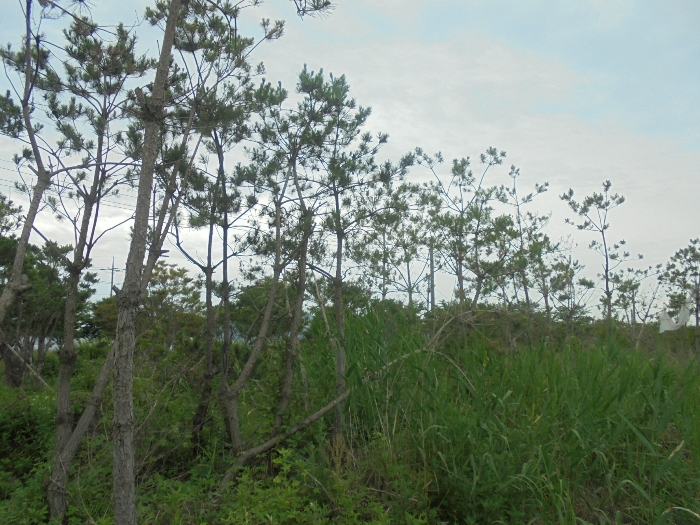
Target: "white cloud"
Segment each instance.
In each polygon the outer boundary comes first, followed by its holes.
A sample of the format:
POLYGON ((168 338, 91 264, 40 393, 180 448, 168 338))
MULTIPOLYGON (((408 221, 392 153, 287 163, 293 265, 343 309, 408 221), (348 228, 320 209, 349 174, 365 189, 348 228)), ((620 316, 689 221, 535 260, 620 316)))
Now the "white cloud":
MULTIPOLYGON (((552 231, 561 234, 575 234, 582 247, 591 239, 562 224, 569 212, 557 197, 571 186, 579 197, 600 189, 602 181, 612 179, 615 190, 627 196, 627 202, 613 214, 613 238, 626 238, 632 251, 645 253, 647 262, 662 262, 697 234, 697 203, 700 199, 694 168, 700 164, 700 154, 685 151, 682 144, 672 140, 641 135, 614 116, 600 121, 585 120, 573 114, 541 110, 542 105, 556 107, 556 103, 577 95, 590 80, 561 64, 521 51, 471 32, 453 40, 429 43, 405 39, 379 44, 368 40, 353 46, 312 46, 306 38, 301 25, 293 24, 284 46, 271 47, 266 61, 271 78, 283 77, 290 83, 305 60, 312 67, 345 74, 359 103, 373 106, 372 128, 390 133, 390 155, 394 158, 418 145, 429 151, 442 151, 448 159, 470 155, 474 158, 490 145, 509 151, 509 161, 523 168, 522 184, 550 181, 550 194, 542 200, 544 211, 553 210, 552 231)), ((592 266, 597 263, 582 249, 578 254, 592 266)), ((505 169, 499 181, 506 182, 505 169)))
MULTIPOLYGON (((354 4, 342 3, 328 19, 295 20, 290 2, 268 2, 259 10, 252 10, 246 16, 251 25, 263 16, 288 19, 287 34, 279 41, 263 45, 255 59, 266 61, 269 81, 281 80, 291 90, 298 72, 305 62, 311 68, 346 75, 359 104, 374 107, 370 125, 376 131, 388 132, 391 138, 385 154, 394 158, 418 145, 429 151, 442 151, 447 159, 469 155, 475 158, 489 145, 508 151, 508 160, 522 168, 524 186, 549 180, 552 190, 540 201, 541 211, 553 210, 552 236, 574 234, 581 244, 578 254, 593 269, 598 262, 584 249, 590 239, 563 224, 568 212, 557 196, 572 186, 579 197, 599 189, 602 180, 612 179, 614 190, 624 194, 628 201, 614 213, 612 237, 628 239, 631 251, 645 253, 649 263, 662 262, 697 233, 699 191, 695 169, 700 163, 700 154, 683 150, 683 144, 674 140, 642 135, 618 114, 602 120, 587 119, 558 110, 594 81, 561 62, 549 60, 472 30, 453 38, 428 41, 404 34, 403 29, 418 21, 423 8, 422 3, 391 0, 376 2, 362 0, 354 4), (363 12, 378 15, 372 20, 362 19, 363 12)), ((576 8, 597 10, 600 23, 612 24, 626 16, 630 3, 626 0, 611 3, 591 0, 576 8)), ((126 236, 122 230, 107 239, 95 258, 98 265, 110 265, 112 253, 125 254, 126 236)), ((40 223, 58 236, 59 228, 45 215, 40 223)), ((507 182, 507 166, 500 172, 498 182, 507 182)))

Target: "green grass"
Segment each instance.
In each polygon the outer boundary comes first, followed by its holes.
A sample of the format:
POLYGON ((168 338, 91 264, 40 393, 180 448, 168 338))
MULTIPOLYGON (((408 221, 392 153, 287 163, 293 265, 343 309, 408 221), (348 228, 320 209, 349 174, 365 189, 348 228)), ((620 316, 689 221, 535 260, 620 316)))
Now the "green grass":
POLYGON ((484 341, 453 341, 433 353, 419 356, 358 397, 352 409, 358 412, 357 421, 372 421, 373 429, 393 442, 401 461, 425 472, 425 489, 443 521, 462 523, 700 523, 689 513, 672 507, 699 509, 700 481, 697 468, 700 395, 697 364, 615 347, 524 348, 507 354, 493 352, 484 341))
MULTIPOLYGON (((427 345, 426 335, 400 318, 372 314, 347 320, 348 382, 359 385, 366 374, 404 355, 380 379, 363 387, 351 398, 346 411, 347 433, 339 438, 329 439, 329 421, 322 421, 273 452, 257 459, 217 503, 212 493, 232 459, 216 402, 199 451, 194 451, 187 441, 189 423, 197 400, 198 372, 186 372, 195 356, 189 349, 156 358, 142 355, 135 384, 137 413, 143 425, 139 442, 139 509, 142 523, 276 523, 314 523, 615 524, 698 524, 700 507, 700 370, 695 362, 614 345, 549 347, 545 344, 500 353, 481 337, 450 334, 431 352, 415 352, 427 345)), ((43 496, 52 441, 53 417, 51 396, 46 392, 0 388, 0 518, 1 523, 44 523, 46 511, 43 496)), ((110 523, 110 440, 111 400, 107 392, 100 420, 82 450, 70 485, 71 523, 110 523)), ((280 349, 274 347, 258 369, 244 400, 246 435, 251 439, 262 436, 269 426, 275 396, 268 390, 279 383, 280 349)), ((315 326, 307 333, 302 350, 309 377, 309 404, 316 408, 333 396, 333 358, 323 330, 315 326)), ((77 406, 84 397, 100 364, 101 352, 86 348, 75 380, 77 406)), ((301 393, 292 403, 293 421, 305 413, 301 393)))

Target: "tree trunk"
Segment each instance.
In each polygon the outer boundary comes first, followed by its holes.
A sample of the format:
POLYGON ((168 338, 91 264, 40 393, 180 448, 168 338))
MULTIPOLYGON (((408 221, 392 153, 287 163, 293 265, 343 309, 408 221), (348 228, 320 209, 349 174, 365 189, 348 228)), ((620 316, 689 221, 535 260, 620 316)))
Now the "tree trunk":
MULTIPOLYGON (((90 194, 85 199, 85 205, 78 234, 78 241, 74 250, 73 261, 67 261, 69 270, 69 278, 64 317, 64 343, 59 352, 59 371, 56 386, 56 439, 54 451, 54 458, 59 454, 70 437, 73 429, 73 414, 70 402, 71 381, 77 356, 75 348, 75 333, 76 312, 79 294, 80 277, 85 265, 85 257, 89 255, 90 249, 85 253, 94 204, 97 198, 101 177, 104 136, 99 134, 98 139, 96 157, 97 161, 94 170, 90 194)), ((106 118, 104 109, 102 117, 106 118)))
POLYGON ((207 266, 205 270, 206 282, 206 309, 207 321, 205 337, 205 371, 199 405, 193 419, 193 443, 199 443, 200 432, 207 414, 212 394, 214 373, 213 366, 213 345, 216 320, 212 303, 213 279, 213 263, 212 259, 213 237, 215 222, 215 216, 217 212, 216 199, 216 194, 220 185, 225 185, 225 180, 223 150, 215 135, 215 140, 219 165, 218 169, 216 185, 209 212, 209 231, 207 249, 207 266))
POLYGON ((54 458, 59 455, 71 435, 73 428, 73 413, 70 402, 70 390, 72 377, 77 355, 74 349, 74 341, 73 334, 75 322, 75 311, 77 303, 80 274, 75 268, 71 268, 69 280, 64 319, 64 344, 58 353, 59 361, 59 371, 56 386, 56 439, 54 451, 54 458))
POLYGON ((49 329, 45 328, 42 329, 38 338, 37 353, 37 359, 35 367, 36 371, 40 374, 44 363, 47 350, 46 344, 47 334, 49 331, 49 329))
POLYGON ((529 293, 529 284, 526 272, 523 270, 521 273, 521 280, 525 297, 526 306, 528 307, 528 311, 531 304, 529 293))
POLYGON ((382 251, 383 249, 382 258, 382 283, 381 287, 382 299, 382 304, 384 305, 387 296, 388 290, 388 278, 387 274, 388 270, 388 260, 386 235, 386 231, 382 229, 382 251))
POLYGON ((159 140, 161 121, 163 114, 165 85, 169 71, 171 53, 180 12, 181 0, 171 0, 158 66, 149 102, 141 93, 141 102, 149 107, 142 108, 149 117, 145 124, 142 161, 139 179, 138 194, 131 243, 128 256, 124 285, 117 297, 118 311, 115 360, 113 440, 113 482, 115 514, 115 525, 133 525, 137 524, 134 469, 135 465, 133 395, 133 359, 135 343, 135 324, 141 297, 142 273, 148 235, 148 218, 155 165, 159 152, 159 140))
POLYGON ((431 238, 429 246, 429 254, 430 276, 430 311, 434 312, 436 308, 435 285, 435 277, 434 256, 434 252, 433 239, 431 238))
POLYGON ((458 287, 458 292, 460 306, 464 304, 466 297, 464 286, 463 262, 463 258, 459 255, 456 259, 456 264, 458 287))
POLYGON ((61 521, 67 510, 66 495, 66 485, 71 464, 83 438, 93 421, 98 408, 101 403, 103 394, 109 380, 114 364, 116 345, 115 341, 103 365, 90 398, 69 439, 54 461, 50 480, 47 490, 47 496, 51 518, 57 521, 61 521))
MULTIPOLYGON (((337 334, 335 348, 336 384, 336 392, 343 392, 346 388, 345 380, 346 368, 345 341, 345 316, 343 300, 342 287, 343 282, 342 275, 343 233, 341 229, 340 218, 341 209, 338 194, 335 195, 337 225, 336 226, 336 268, 335 277, 333 282, 334 292, 334 314, 337 334)), ((344 427, 344 403, 341 402, 336 406, 334 418, 334 427, 336 432, 341 432, 344 427)), ((383 300, 386 297, 383 290, 383 300)))
POLYGON ((611 275, 610 274, 610 259, 608 251, 607 242, 604 229, 601 231, 603 243, 604 265, 605 295, 606 319, 608 340, 612 335, 612 292, 610 286, 611 275))
POLYGON ((409 311, 408 316, 409 322, 413 322, 413 287, 410 270, 410 261, 406 261, 407 277, 407 283, 408 303, 408 307, 409 311))
MULTIPOLYGON (((222 407, 227 407, 227 402, 228 384, 230 361, 231 335, 230 300, 229 280, 228 275, 228 214, 225 210, 224 215, 222 238, 222 251, 223 255, 222 272, 222 281, 223 323, 223 341, 221 354, 220 377, 218 395, 219 401, 222 407)), ((224 423, 229 436, 233 436, 235 433, 229 414, 229 410, 224 410, 224 423)), ((223 189, 224 199, 226 198, 226 187, 224 183, 223 189)))
POLYGON ((295 366, 299 343, 299 333, 301 326, 303 311, 303 305, 306 286, 306 263, 309 238, 310 232, 305 232, 301 247, 300 257, 298 263, 298 274, 295 303, 293 314, 291 322, 290 333, 286 346, 285 367, 284 380, 280 395, 279 405, 275 417, 273 435, 277 435, 282 427, 284 416, 288 408, 291 399, 295 366))
POLYGON ((36 168, 37 180, 33 189, 31 202, 26 214, 22 231, 17 244, 11 275, 0 297, 0 324, 3 322, 17 295, 31 287, 26 276, 22 272, 30 235, 44 193, 50 183, 51 175, 44 167, 41 154, 41 150, 38 145, 31 119, 32 104, 30 100, 34 82, 33 73, 31 41, 32 37, 31 24, 32 17, 31 12, 32 0, 26 0, 25 19, 26 28, 25 45, 25 55, 24 90, 22 102, 22 113, 25 127, 37 167, 36 168))
POLYGON ((696 354, 700 352, 700 286, 696 285, 694 292, 695 306, 695 322, 694 345, 696 354))
POLYGON ((210 228, 210 246, 209 251, 208 266, 205 270, 206 308, 206 314, 207 320, 205 336, 205 371, 203 379, 203 385, 199 403, 193 419, 192 428, 192 439, 193 443, 198 444, 200 439, 200 432, 204 423, 207 414, 212 392, 214 372, 213 371, 213 344, 216 318, 212 302, 212 292, 213 284, 212 279, 211 248, 213 225, 210 228))
POLYGON ((233 454, 240 454, 243 450, 243 442, 240 429, 239 407, 238 402, 241 392, 245 387, 250 376, 265 345, 278 288, 279 280, 282 270, 281 253, 282 203, 285 198, 291 170, 288 169, 282 189, 275 202, 275 256, 273 268, 273 276, 268 299, 261 323, 260 329, 252 350, 238 378, 231 388, 225 380, 220 383, 226 391, 222 396, 225 413, 225 417, 228 422, 233 454))
POLYGON ((476 311, 477 305, 478 307, 478 302, 480 298, 484 280, 483 276, 477 276, 476 288, 474 296, 471 307, 472 312, 476 311))
POLYGON ((2 346, 3 359, 5 364, 5 384, 10 387, 17 388, 21 387, 24 368, 23 364, 21 361, 11 350, 8 342, 3 339, 0 342, 2 346))

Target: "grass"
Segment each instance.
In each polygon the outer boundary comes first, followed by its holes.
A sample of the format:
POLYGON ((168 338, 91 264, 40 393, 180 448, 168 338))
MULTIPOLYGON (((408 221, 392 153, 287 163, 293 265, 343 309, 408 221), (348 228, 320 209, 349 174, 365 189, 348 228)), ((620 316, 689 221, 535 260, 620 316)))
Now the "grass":
MULTIPOLYGON (((452 333, 431 352, 415 352, 426 346, 426 336, 400 318, 372 314, 347 320, 348 382, 359 384, 364 374, 405 355, 378 380, 366 385, 351 398, 346 410, 347 433, 331 438, 325 420, 251 465, 216 506, 212 493, 231 458, 218 406, 214 404, 201 449, 193 450, 187 441, 189 424, 197 399, 198 373, 185 373, 195 356, 183 349, 164 356, 141 355, 136 387, 136 410, 143 425, 139 441, 139 509, 142 523, 270 523, 281 524, 306 523, 623 524, 698 524, 700 505, 700 386, 696 361, 611 345, 523 346, 514 351, 500 352, 480 336, 452 333)), ((4 523, 45 523, 44 490, 52 441, 52 399, 46 391, 0 389, 0 521, 4 523)), ((111 523, 110 438, 111 400, 107 394, 100 420, 82 450, 70 487, 71 523, 111 523)), ((279 384, 280 350, 273 346, 246 393, 244 430, 249 438, 264 435, 273 412, 270 387, 279 384)), ((318 406, 333 395, 333 361, 323 329, 312 326, 301 347, 308 372, 310 406, 318 406)), ((88 389, 100 362, 101 353, 91 348, 82 353, 75 382, 78 405, 88 389)), ((306 413, 301 393, 292 403, 292 420, 306 413)))

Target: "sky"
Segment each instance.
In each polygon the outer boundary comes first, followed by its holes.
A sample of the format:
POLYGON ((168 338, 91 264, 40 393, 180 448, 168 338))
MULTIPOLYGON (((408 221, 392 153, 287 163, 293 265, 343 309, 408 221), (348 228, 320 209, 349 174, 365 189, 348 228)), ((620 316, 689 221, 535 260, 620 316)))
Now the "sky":
MULTIPOLYGON (((489 175, 491 184, 506 184, 511 163, 522 169, 519 183, 523 189, 548 181, 550 190, 536 201, 535 210, 552 214, 549 232, 553 238, 575 235, 574 255, 586 264, 592 276, 600 263, 586 246, 594 238, 563 223, 571 214, 558 196, 572 187, 577 198, 601 189, 604 180, 612 180, 613 190, 626 196, 626 202, 612 213, 610 235, 614 241, 626 238, 630 252, 645 254, 644 265, 665 263, 674 252, 699 235, 700 102, 700 2, 684 0, 662 2, 654 0, 528 0, 337 0, 335 9, 325 17, 298 19, 289 0, 267 0, 261 7, 244 10, 240 26, 243 32, 257 37, 261 17, 287 20, 285 36, 259 47, 253 60, 266 64, 266 78, 292 89, 301 67, 345 76, 359 105, 373 107, 367 129, 390 134, 382 157, 395 160, 418 145, 428 152, 442 152, 447 162, 442 168, 447 175, 451 158, 471 157, 477 169, 479 154, 491 145, 509 154, 504 165, 489 175)), ((97 21, 135 21, 148 3, 141 0, 93 1, 92 14, 97 21)), ((95 258, 95 267, 108 267, 114 254, 117 267, 123 267, 127 246, 124 228, 106 237, 95 258)), ((18 1, 6 0, 0 28, 1 40, 18 42, 21 17, 18 1)), ((61 226, 44 213, 39 220, 49 237, 63 235, 61 226)), ((14 145, 0 139, 0 167, 8 167, 14 145)), ((144 31, 142 51, 156 49, 156 33, 144 31)), ((1 171, 0 192, 10 191, 4 184, 15 176, 11 171, 1 171)), ((448 299, 452 284, 443 278, 438 295, 448 299)), ((173 247, 171 262, 181 262, 173 247)), ((101 285, 98 294, 107 294, 108 286, 101 285)), ((121 212, 113 207, 115 221, 121 212)), ((108 282, 108 272, 99 275, 108 282)))

